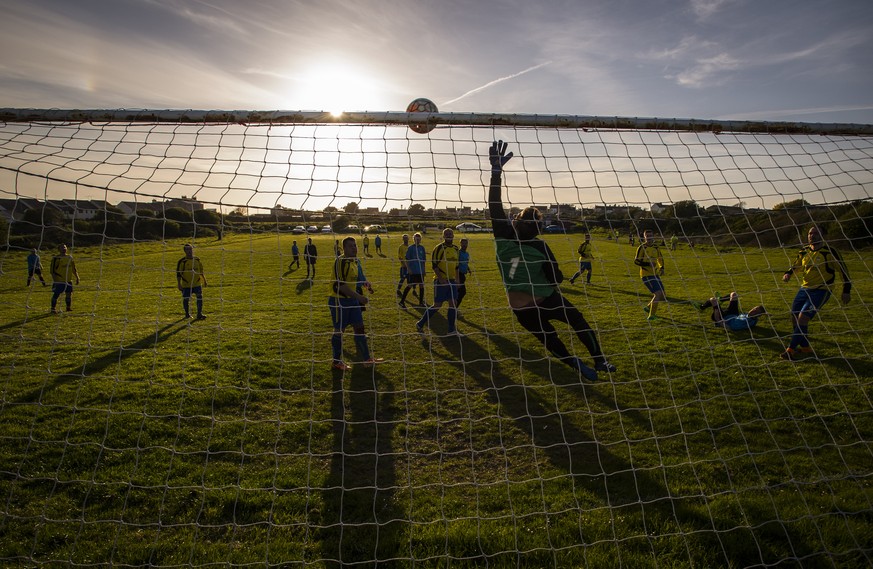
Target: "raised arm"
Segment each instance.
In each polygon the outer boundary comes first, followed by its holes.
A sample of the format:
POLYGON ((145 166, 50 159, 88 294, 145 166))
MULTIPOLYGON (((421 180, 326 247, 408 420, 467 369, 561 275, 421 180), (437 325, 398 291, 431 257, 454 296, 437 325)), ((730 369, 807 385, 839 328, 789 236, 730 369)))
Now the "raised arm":
POLYGON ((506 238, 512 238, 513 234, 511 224, 503 207, 501 194, 502 188, 502 172, 504 164, 514 156, 512 152, 507 153, 507 144, 502 141, 495 141, 489 149, 489 159, 491 166, 491 178, 488 197, 488 206, 495 237, 506 238))
POLYGON ((839 253, 835 250, 831 248, 831 253, 837 262, 837 266, 840 273, 843 284, 841 298, 841 303, 845 305, 850 302, 852 285, 848 270, 844 261, 839 253))

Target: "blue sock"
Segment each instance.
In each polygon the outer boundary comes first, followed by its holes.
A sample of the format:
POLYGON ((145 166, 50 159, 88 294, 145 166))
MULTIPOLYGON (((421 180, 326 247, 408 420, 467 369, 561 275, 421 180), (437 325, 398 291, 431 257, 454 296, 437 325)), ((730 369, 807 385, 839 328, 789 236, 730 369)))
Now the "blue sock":
POLYGON ((800 335, 798 342, 799 347, 805 348, 810 346, 808 339, 808 325, 804 325, 802 326, 798 326, 798 328, 800 335))
POLYGON ((202 298, 197 298, 196 303, 198 316, 202 314, 203 302, 202 298))
POLYGON ((186 315, 190 315, 189 308, 189 299, 184 297, 183 302, 183 307, 186 315))
POLYGON ((796 322, 793 327, 793 332, 790 343, 789 348, 791 349, 795 349, 803 344, 805 340, 803 329, 805 327, 800 327, 796 322))
POLYGON ((340 361, 342 358, 342 333, 335 331, 331 338, 331 342, 333 357, 335 361, 340 361))
POLYGON ((448 331, 452 332, 456 331, 457 309, 450 307, 447 312, 448 326, 448 331))
POLYGON ((354 339, 359 355, 362 361, 366 361, 370 359, 370 355, 367 340, 366 334, 355 334, 354 339))
POLYGON ((429 327, 429 320, 432 314, 436 313, 439 309, 432 306, 426 309, 421 319, 418 321, 417 326, 420 328, 427 326, 429 327))

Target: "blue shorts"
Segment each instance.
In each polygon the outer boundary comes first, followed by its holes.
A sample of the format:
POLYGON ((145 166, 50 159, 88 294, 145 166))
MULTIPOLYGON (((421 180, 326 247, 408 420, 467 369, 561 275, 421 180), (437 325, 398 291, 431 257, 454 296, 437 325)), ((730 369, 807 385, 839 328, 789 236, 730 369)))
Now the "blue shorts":
POLYGON ((408 274, 408 271, 406 267, 402 266, 401 266, 399 270, 399 274, 400 278, 401 281, 406 279, 408 274))
POLYGON ((663 284, 659 276, 650 275, 652 276, 648 276, 642 277, 642 281, 644 285, 651 293, 656 294, 659 292, 664 292, 663 284))
POLYGON ((810 319, 814 318, 818 311, 829 299, 832 293, 827 289, 811 289, 801 288, 798 292, 792 304, 791 311, 794 316, 803 315, 810 319))
POLYGON ((52 284, 52 292, 56 294, 69 293, 73 293, 73 285, 70 283, 56 282, 52 284))
POLYGON ((457 301, 458 291, 458 287, 455 281, 450 280, 448 283, 444 283, 434 282, 434 302, 436 303, 453 301, 457 301))
POLYGON ((361 306, 357 299, 351 298, 345 298, 329 297, 328 301, 333 327, 335 331, 341 331, 350 326, 363 326, 363 319, 361 306))
POLYGON ((181 289, 182 297, 185 298, 189 298, 193 295, 198 298, 202 297, 202 286, 197 286, 195 287, 185 288, 181 289))
MULTIPOLYGON (((737 331, 750 330, 755 327, 758 321, 758 317, 750 317, 746 314, 740 314, 738 315, 730 315, 726 316, 723 322, 724 327, 732 331, 737 331)), ((716 327, 720 324, 716 323, 716 327)))
POLYGON ((588 271, 592 270, 592 263, 589 261, 580 261, 579 264, 579 270, 580 272, 584 271, 588 271))

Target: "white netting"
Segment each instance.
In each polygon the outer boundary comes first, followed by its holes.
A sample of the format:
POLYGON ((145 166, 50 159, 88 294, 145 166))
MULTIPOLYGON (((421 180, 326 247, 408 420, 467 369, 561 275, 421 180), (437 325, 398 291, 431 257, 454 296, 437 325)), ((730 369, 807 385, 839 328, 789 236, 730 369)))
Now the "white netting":
MULTIPOLYGON (((873 292, 873 139, 869 135, 708 131, 655 129, 452 124, 420 136, 392 120, 359 124, 167 122, 6 122, 0 130, 0 226, 5 244, 0 263, 0 439, 0 562, 11 565, 134 566, 456 565, 461 566, 866 566, 873 559, 871 296, 873 292), (458 229, 455 237, 469 239, 470 271, 457 325, 463 337, 448 336, 448 306, 436 313, 423 337, 415 328, 423 310, 411 292, 405 309, 397 305, 400 236, 420 232, 427 252, 424 300, 434 300, 430 255, 444 228, 464 223, 490 229, 488 147, 499 138, 515 153, 501 179, 506 211, 535 205, 545 214, 546 240, 566 278, 579 269, 578 246, 590 232, 592 275, 561 284, 563 295, 592 324, 606 358, 618 369, 591 382, 553 356, 512 314, 495 257, 495 234, 458 229), (827 243, 842 254, 852 284, 850 304, 841 306, 842 278, 836 274, 834 295, 808 326, 815 355, 784 362, 779 356, 793 341, 790 308, 800 281, 781 282, 813 225, 827 231, 827 243), (386 361, 373 368, 362 365, 349 327, 342 352, 352 370, 334 370, 328 304, 336 241, 355 235, 364 272, 375 288, 363 317, 371 354, 386 361), (665 262, 666 303, 647 321, 650 298, 634 260, 644 230, 652 230, 665 262), (733 332, 717 326, 695 303, 736 290, 743 311, 762 303, 768 312, 753 330, 733 332), (176 268, 188 241, 204 265, 203 321, 184 320, 176 268), (51 258, 67 243, 80 275, 67 313, 62 292, 51 315, 51 258), (47 286, 28 278, 28 253, 38 250, 47 286), (319 250, 314 279, 308 279, 303 249, 309 237, 319 250)), ((594 366, 581 339, 559 324, 557 335, 572 354, 594 366)))

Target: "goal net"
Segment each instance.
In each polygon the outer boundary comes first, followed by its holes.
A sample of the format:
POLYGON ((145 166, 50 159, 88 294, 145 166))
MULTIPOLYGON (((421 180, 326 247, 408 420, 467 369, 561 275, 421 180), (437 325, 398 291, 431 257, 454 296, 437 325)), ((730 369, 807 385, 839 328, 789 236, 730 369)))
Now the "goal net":
POLYGON ((873 565, 873 310, 873 127, 523 115, 247 113, 6 110, 0 112, 0 478, 0 564, 27 566, 458 566, 462 567, 865 566, 873 565), (533 205, 542 215, 541 234, 528 242, 496 215, 513 216, 533 205), (454 253, 434 259, 448 227, 463 253, 457 277, 454 253), (503 141, 513 156, 492 176, 491 142, 503 141), (767 311, 734 330, 730 293, 742 318, 759 304, 767 311), (422 279, 403 237, 424 247, 422 279), (805 276, 815 308, 795 306, 805 276), (440 269, 465 282, 462 288, 434 281, 440 269), (360 265, 337 262, 337 253, 350 257, 353 236, 360 265), (361 312, 334 298, 365 296, 361 312), (334 331, 338 314, 363 323, 334 331), (806 269, 795 263, 811 240, 806 269), (349 288, 336 294, 337 269, 349 288))

